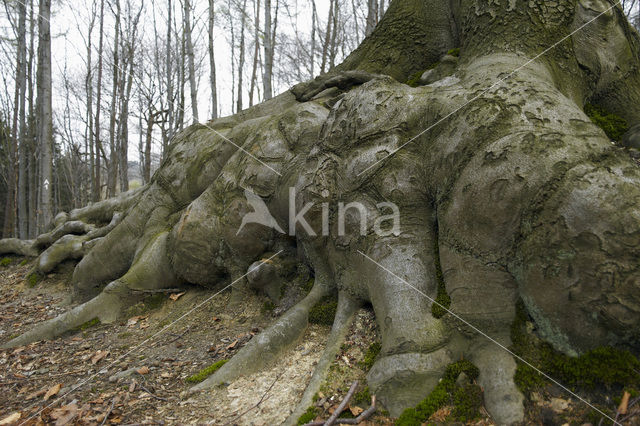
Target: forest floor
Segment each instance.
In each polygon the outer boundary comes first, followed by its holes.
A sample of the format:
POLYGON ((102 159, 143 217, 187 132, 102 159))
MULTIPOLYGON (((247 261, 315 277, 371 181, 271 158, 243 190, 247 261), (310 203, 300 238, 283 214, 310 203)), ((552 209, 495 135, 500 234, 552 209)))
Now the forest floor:
MULTIPOLYGON (((212 295, 213 291, 194 287, 181 294, 156 294, 135 307, 128 318, 113 324, 90 324, 58 339, 0 351, 0 424, 184 424, 275 425, 281 423, 295 406, 311 375, 330 330, 330 326, 310 325, 302 341, 266 371, 190 396, 184 396, 191 384, 186 379, 217 361, 230 358, 257 333, 274 320, 274 314, 263 296, 251 296, 240 307, 228 308, 230 293, 223 293, 174 323, 179 318, 212 295), (163 333, 158 332, 171 323, 163 333)), ((32 288, 23 279, 29 268, 29 262, 11 256, 0 269, 0 343, 25 331, 36 323, 53 317, 69 309, 68 294, 73 264, 64 265, 32 288)), ((355 415, 368 407, 368 396, 365 388, 366 364, 372 348, 380 341, 372 311, 361 309, 330 371, 329 378, 316 403, 317 419, 327 419, 346 394, 353 381, 360 380, 359 388, 347 411, 355 415)), ((527 424, 568 424, 572 410, 579 403, 552 392, 543 392, 539 400, 527 403, 527 424)), ((380 411, 361 425, 393 424, 393 420, 380 411)), ((452 407, 444 407, 431 417, 435 423, 443 424, 452 407)), ((493 424, 483 409, 485 416, 468 424, 481 425, 493 424)))

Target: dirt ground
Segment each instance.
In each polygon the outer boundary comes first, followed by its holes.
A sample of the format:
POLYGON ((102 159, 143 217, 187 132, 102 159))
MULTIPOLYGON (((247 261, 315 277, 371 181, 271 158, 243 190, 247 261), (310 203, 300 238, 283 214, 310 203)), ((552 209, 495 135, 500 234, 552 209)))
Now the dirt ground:
MULTIPOLYGON (((230 358, 256 334, 274 320, 275 315, 264 297, 251 294, 240 307, 227 308, 230 293, 222 293, 189 314, 195 306, 213 295, 213 291, 192 287, 181 293, 153 295, 133 309, 127 318, 113 324, 93 324, 57 339, 8 350, 0 350, 0 424, 184 424, 279 425, 294 408, 310 377, 330 331, 329 326, 311 325, 300 343, 277 361, 269 370, 222 385, 214 389, 187 397, 184 392, 192 385, 185 379, 217 361, 230 358)), ((9 265, 0 266, 0 343, 25 331, 36 323, 55 316, 69 309, 68 285, 74 264, 66 264, 32 288, 23 279, 29 268, 29 263, 18 257, 10 257, 9 265)), ((334 363, 316 404, 320 419, 326 419, 344 397, 354 380, 360 380, 359 392, 365 387, 365 370, 362 364, 367 351, 379 338, 373 314, 370 310, 361 309, 334 363)), ((560 395, 545 395, 536 402, 529 402, 527 424, 544 424, 540 413, 552 412, 550 419, 559 419, 558 412, 569 410, 578 403, 560 395)), ((393 420, 378 412, 363 424, 393 424, 393 420)), ((367 401, 353 401, 348 408, 355 414, 368 407, 367 401)), ((431 416, 435 423, 442 424, 446 408, 431 416)), ((471 424, 480 425, 493 424, 487 415, 471 424)))

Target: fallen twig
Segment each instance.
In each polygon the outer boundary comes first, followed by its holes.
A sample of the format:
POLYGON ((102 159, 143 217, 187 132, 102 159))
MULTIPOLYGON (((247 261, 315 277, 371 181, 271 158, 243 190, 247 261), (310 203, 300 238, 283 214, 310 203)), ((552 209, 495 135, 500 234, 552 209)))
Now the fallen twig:
POLYGON ((177 288, 168 288, 164 289, 132 289, 132 291, 142 293, 173 293, 181 291, 183 289, 177 288))
POLYGON ((156 395, 148 389, 141 383, 137 383, 138 386, 146 392, 152 397, 158 400, 165 401, 169 401, 165 398, 163 398, 156 395))
POLYGON ((353 424, 357 425, 371 416, 376 410, 376 398, 374 394, 371 399, 371 406, 354 419, 338 419, 338 424, 353 424))
POLYGON ((115 405, 116 400, 116 396, 112 399, 112 403, 108 411, 105 415, 102 422, 101 421, 101 426, 103 426, 106 424, 107 420, 113 409, 115 405))
POLYGON ((168 344, 172 343, 176 341, 182 337, 189 331, 191 327, 190 326, 186 328, 181 334, 171 333, 170 334, 175 336, 176 337, 168 342, 166 343, 168 344))
POLYGON ((358 385, 358 381, 357 380, 353 382, 347 394, 340 404, 326 422, 324 426, 329 426, 333 425, 338 417, 346 407, 355 392, 358 385))

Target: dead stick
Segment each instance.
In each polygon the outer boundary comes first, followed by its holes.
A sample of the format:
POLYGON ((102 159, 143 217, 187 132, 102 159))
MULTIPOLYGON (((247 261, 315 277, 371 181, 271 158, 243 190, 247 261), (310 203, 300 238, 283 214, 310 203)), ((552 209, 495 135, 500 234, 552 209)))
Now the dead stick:
POLYGON ((106 424, 107 420, 113 409, 115 405, 116 400, 116 396, 112 399, 112 403, 108 411, 105 415, 103 420, 101 424, 101 426, 103 426, 106 424))
POLYGON ((138 383, 138 385, 152 397, 158 400, 165 401, 166 403, 167 399, 158 396, 153 393, 148 389, 141 383, 138 383))
POLYGON ((346 407, 355 392, 358 385, 358 381, 357 380, 353 382, 347 394, 343 400, 338 407, 326 422, 324 426, 332 426, 335 422, 338 417, 346 407))
POLYGON ((376 398, 373 394, 371 401, 371 406, 354 419, 339 419, 338 422, 340 424, 353 424, 357 425, 371 416, 376 410, 376 398))

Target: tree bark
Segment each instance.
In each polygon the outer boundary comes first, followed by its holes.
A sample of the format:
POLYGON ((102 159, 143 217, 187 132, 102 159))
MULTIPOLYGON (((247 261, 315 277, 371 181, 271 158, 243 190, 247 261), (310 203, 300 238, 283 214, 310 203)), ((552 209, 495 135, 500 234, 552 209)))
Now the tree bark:
POLYGON ((216 73, 215 50, 214 42, 215 40, 215 21, 215 9, 214 0, 209 0, 208 17, 208 47, 210 71, 211 107, 211 118, 218 118, 218 107, 217 90, 216 73))
POLYGON ((195 67, 194 50, 192 40, 191 15, 191 6, 189 0, 184 0, 184 34, 186 41, 186 50, 188 62, 188 73, 191 99, 192 121, 194 124, 199 122, 197 90, 195 71, 195 67))
POLYGON ((18 234, 19 238, 24 239, 28 238, 28 218, 29 214, 27 202, 28 195, 27 190, 28 185, 27 178, 27 156, 28 152, 27 141, 28 128, 26 118, 26 101, 27 53, 26 36, 27 32, 26 25, 26 4, 20 2, 18 5, 18 29, 16 86, 19 94, 17 107, 19 132, 18 148, 19 152, 18 165, 18 189, 17 193, 18 201, 17 205, 18 209, 18 234))
POLYGON ((264 55, 263 86, 263 96, 264 100, 268 100, 272 98, 273 95, 272 84, 273 54, 272 25, 271 4, 271 0, 265 0, 264 7, 265 20, 264 29, 264 55))
POLYGON ((50 28, 51 4, 50 0, 40 0, 38 18, 38 31, 39 35, 38 52, 37 85, 37 109, 38 132, 37 139, 40 150, 40 201, 38 209, 38 228, 41 233, 47 228, 53 218, 52 192, 53 182, 53 175, 52 171, 53 163, 52 151, 53 147, 52 94, 51 69, 51 43, 50 28))

